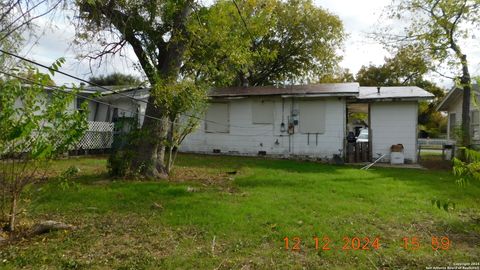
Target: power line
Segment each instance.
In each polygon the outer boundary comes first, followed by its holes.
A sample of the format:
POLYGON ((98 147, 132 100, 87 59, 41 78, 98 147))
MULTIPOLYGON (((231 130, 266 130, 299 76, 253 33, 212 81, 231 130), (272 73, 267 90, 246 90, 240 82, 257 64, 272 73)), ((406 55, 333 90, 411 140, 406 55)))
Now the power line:
MULTIPOLYGON (((0 49, 0 52, 22 60, 49 70, 69 77, 98 87, 100 88, 127 98, 153 106, 156 105, 145 100, 132 97, 121 92, 116 91, 94 83, 92 83, 86 80, 51 67, 45 65, 29 59, 7 51, 0 49)), ((197 116, 184 113, 179 114, 181 115, 203 121, 207 123, 211 123, 222 126, 229 127, 241 128, 252 129, 248 126, 241 126, 226 124, 210 120, 205 119, 197 116)), ((153 116, 149 116, 149 118, 154 119, 153 116)), ((162 120, 160 118, 154 117, 158 120, 162 120)))
MULTIPOLYGON (((168 119, 164 120, 156 117, 134 111, 116 106, 113 105, 109 103, 96 99, 86 96, 79 94, 75 94, 75 96, 83 98, 83 99, 99 103, 110 107, 119 109, 123 111, 144 116, 144 117, 156 120, 163 121, 167 121, 171 122, 168 119)), ((9 72, 0 71, 0 73, 5 75, 19 79, 35 85, 41 86, 45 86, 42 84, 34 81, 30 79, 15 75, 16 74, 7 73, 9 72)), ((55 86, 49 86, 49 88, 66 93, 71 94, 71 92, 65 90, 59 87, 55 86)))
POLYGON ((144 100, 135 98, 122 93, 113 89, 108 88, 81 78, 67 73, 57 69, 50 67, 29 59, 13 53, 0 49, 0 53, 1 52, 10 56, 20 59, 24 61, 41 67, 49 70, 66 76, 77 80, 94 86, 98 87, 102 89, 122 96, 127 97, 136 101, 141 102, 148 104, 149 104, 149 102, 144 100))
MULTIPOLYGON (((174 124, 179 124, 173 122, 168 119, 162 119, 142 113, 134 111, 117 106, 111 104, 100 100, 83 95, 76 93, 78 94, 73 94, 77 97, 80 97, 84 99, 108 106, 112 108, 116 108, 123 111, 138 115, 144 116, 145 118, 149 118, 155 120, 161 121, 165 121, 174 124)), ((27 78, 22 77, 17 75, 2 71, 0 71, 0 74, 2 74, 22 80, 32 84, 40 86, 44 86, 43 84, 39 83, 27 78)), ((273 131, 267 131, 257 134, 238 134, 232 136, 262 136, 268 134, 273 131)), ((49 86, 48 88, 62 92, 68 94, 72 94, 72 92, 67 91, 57 86, 49 86)), ((199 120, 203 120, 200 117, 199 120)), ((72 88, 66 88, 69 89, 74 89, 72 88)), ((220 124, 222 123, 217 123, 220 124)), ((227 126, 229 125, 224 125, 227 126)))
POLYGON ((255 41, 254 37, 250 31, 247 25, 246 21, 243 16, 239 7, 236 1, 237 0, 232 0, 232 2, 233 2, 240 17, 246 30, 253 42, 255 41))

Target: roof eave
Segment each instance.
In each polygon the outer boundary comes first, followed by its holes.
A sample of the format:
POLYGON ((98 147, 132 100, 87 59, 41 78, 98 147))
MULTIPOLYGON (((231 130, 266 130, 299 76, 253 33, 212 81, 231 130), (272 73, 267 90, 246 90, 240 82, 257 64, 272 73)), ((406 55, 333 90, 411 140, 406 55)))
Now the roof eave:
POLYGON ((449 92, 447 95, 440 103, 436 108, 437 111, 448 111, 448 104, 450 101, 452 97, 451 97, 455 92, 459 91, 458 88, 455 88, 450 91, 449 92))
POLYGON ((344 96, 356 97, 358 93, 317 93, 313 94, 303 93, 301 94, 232 94, 214 95, 210 95, 207 97, 212 98, 245 98, 252 97, 279 96, 283 98, 298 97, 346 97, 344 96))
POLYGON ((418 97, 392 97, 368 98, 358 98, 358 100, 367 102, 378 101, 384 102, 391 101, 418 101, 427 100, 431 100, 435 97, 416 96, 418 97))

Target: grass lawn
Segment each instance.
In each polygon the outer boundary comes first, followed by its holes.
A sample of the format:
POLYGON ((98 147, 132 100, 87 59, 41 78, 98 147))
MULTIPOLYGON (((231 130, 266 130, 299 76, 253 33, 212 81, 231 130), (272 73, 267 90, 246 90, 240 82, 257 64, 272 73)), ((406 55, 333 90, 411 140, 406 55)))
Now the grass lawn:
POLYGON ((105 169, 106 161, 102 158, 83 158, 57 161, 53 169, 59 172, 74 164, 82 170, 72 184, 62 189, 51 185, 38 186, 31 190, 32 200, 27 210, 27 220, 53 219, 78 226, 77 230, 70 232, 56 232, 24 240, 0 249, 0 268, 10 268, 121 269, 373 269, 423 269, 427 266, 445 266, 455 263, 480 261, 480 184, 472 183, 466 187, 458 186, 450 172, 407 169, 373 168, 362 172, 358 167, 338 166, 296 161, 238 157, 181 155, 174 175, 170 181, 148 182, 108 179, 105 169), (448 213, 431 205, 431 199, 450 200, 456 203, 456 208, 448 213), (447 250, 433 250, 431 245, 432 237, 448 237, 451 243, 447 250), (417 250, 404 250, 403 237, 418 237, 420 246, 417 250), (294 236, 301 239, 299 251, 285 250, 284 237, 289 237, 290 250, 295 244, 294 236), (324 235, 330 239, 329 250, 322 250, 324 235), (314 235, 319 237, 319 250, 315 249, 314 235), (371 243, 379 237, 379 248, 375 249, 371 243), (356 250, 358 240, 352 240, 355 236, 360 239, 360 249, 356 250), (342 250, 346 240, 350 249, 342 250), (366 236, 372 241, 366 246, 366 236))

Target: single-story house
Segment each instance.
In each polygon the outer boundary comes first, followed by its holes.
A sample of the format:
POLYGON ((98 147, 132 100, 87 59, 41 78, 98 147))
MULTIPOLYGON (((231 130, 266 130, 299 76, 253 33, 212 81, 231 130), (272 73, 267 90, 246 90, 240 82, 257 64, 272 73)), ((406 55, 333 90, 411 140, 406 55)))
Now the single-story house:
POLYGON ((322 84, 301 86, 229 88, 216 89, 209 93, 210 104, 200 128, 186 138, 181 147, 181 151, 201 153, 217 153, 251 155, 302 156, 330 160, 336 155, 344 156, 349 112, 363 112, 368 114, 370 150, 370 156, 374 159, 385 154, 383 161, 390 161, 390 147, 395 144, 403 144, 406 162, 417 163, 417 122, 419 101, 433 98, 433 95, 418 87, 360 87, 358 83, 341 83, 339 84, 322 84))
MULTIPOLYGON (((452 140, 458 139, 457 130, 461 127, 462 117, 463 89, 455 87, 456 88, 451 89, 445 97, 437 107, 437 110, 448 114, 448 118, 447 139, 452 140)), ((476 145, 480 145, 480 119, 479 106, 478 101, 480 101, 480 92, 478 83, 472 86, 472 93, 473 93, 470 106, 470 130, 471 134, 472 144, 476 145), (476 103, 475 98, 477 101, 476 103)))
MULTIPOLYGON (((354 113, 366 115, 362 130, 368 129, 368 154, 370 161, 384 155, 382 161, 386 162, 390 161, 390 146, 401 143, 404 148, 405 162, 417 163, 417 131, 418 101, 432 99, 433 95, 418 87, 362 87, 357 83, 339 83, 332 84, 301 85, 277 87, 273 86, 257 87, 238 87, 214 89, 209 93, 209 106, 205 116, 197 130, 186 137, 179 151, 201 153, 216 153, 240 155, 270 155, 286 157, 306 157, 325 160, 346 156, 346 137, 352 130, 352 120, 350 116, 354 113)), ((88 101, 89 111, 88 120, 92 122, 113 122, 120 117, 135 118, 142 124, 149 93, 149 88, 129 88, 107 87, 110 91, 96 87, 85 87, 72 107, 79 109, 86 96, 99 101, 88 101)))

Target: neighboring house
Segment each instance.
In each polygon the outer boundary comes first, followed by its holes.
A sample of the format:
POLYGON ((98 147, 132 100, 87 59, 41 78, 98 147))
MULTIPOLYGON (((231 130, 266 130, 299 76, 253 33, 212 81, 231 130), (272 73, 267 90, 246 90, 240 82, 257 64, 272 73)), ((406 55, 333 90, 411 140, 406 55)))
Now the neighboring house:
POLYGON ((88 121, 99 122, 115 122, 119 117, 134 118, 138 118, 139 123, 143 123, 143 116, 145 112, 146 102, 149 96, 149 88, 134 88, 126 86, 105 86, 103 87, 85 87, 77 97, 74 105, 78 110, 83 102, 87 102, 89 112, 88 121), (100 102, 92 101, 92 99, 101 101, 100 102), (111 89, 108 91, 104 88, 111 89))
MULTIPOLYGON (((82 87, 79 93, 75 99, 70 105, 68 110, 80 110, 83 103, 86 102, 88 106, 88 128, 84 137, 71 150, 82 150, 86 152, 104 151, 112 147, 114 127, 114 122, 121 118, 124 118, 137 120, 140 125, 143 121, 143 117, 146 106, 146 101, 149 95, 149 89, 143 88, 134 88, 126 86, 116 86, 94 87, 86 86, 88 87, 82 87)), ((54 91, 60 91, 55 87, 47 87, 46 90, 49 94, 54 91)), ((22 107, 21 103, 18 99, 15 106, 22 107)))
MULTIPOLYGON (((447 95, 437 107, 437 111, 446 112, 448 118, 447 139, 452 140, 456 140, 459 134, 458 134, 461 127, 462 117, 463 89, 458 88, 454 88, 449 91, 447 95)), ((480 145, 480 116, 479 112, 480 106, 475 100, 475 99, 479 100, 480 95, 479 86, 478 84, 474 84, 472 88, 472 93, 473 93, 470 106, 470 130, 471 134, 472 144, 476 145, 480 145)))

